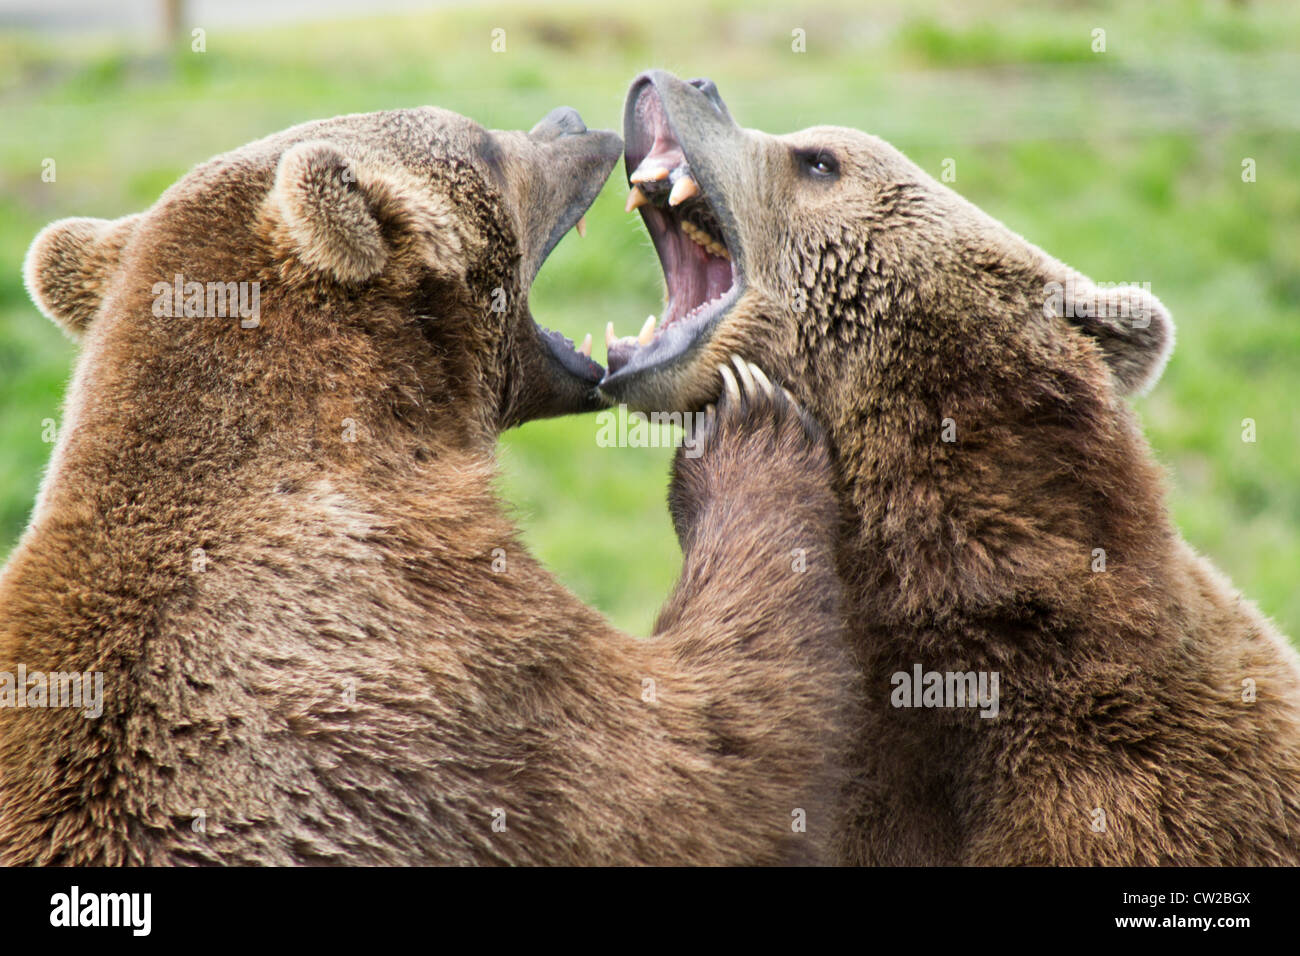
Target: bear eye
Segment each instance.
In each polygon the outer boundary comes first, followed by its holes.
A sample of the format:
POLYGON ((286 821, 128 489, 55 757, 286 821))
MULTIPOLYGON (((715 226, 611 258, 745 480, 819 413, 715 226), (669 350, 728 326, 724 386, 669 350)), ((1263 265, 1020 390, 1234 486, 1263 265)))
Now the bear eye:
POLYGON ((822 149, 815 149, 811 150, 800 150, 797 154, 802 165, 810 175, 820 178, 830 178, 837 177, 840 171, 840 165, 834 154, 822 149))

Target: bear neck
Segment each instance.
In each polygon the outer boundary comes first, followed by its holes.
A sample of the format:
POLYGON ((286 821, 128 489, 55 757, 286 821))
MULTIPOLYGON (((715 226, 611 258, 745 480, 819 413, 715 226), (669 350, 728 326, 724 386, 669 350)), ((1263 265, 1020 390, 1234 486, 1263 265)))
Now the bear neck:
POLYGON ((266 296, 259 328, 221 327, 220 321, 193 320, 165 331, 133 312, 106 317, 87 341, 73 387, 51 481, 43 496, 78 500, 67 512, 95 521, 121 510, 194 508, 196 527, 225 500, 237 505, 252 496, 325 478, 336 488, 363 488, 386 481, 393 496, 448 456, 491 462, 496 438, 496 401, 487 371, 474 358, 430 351, 418 323, 411 323, 399 304, 369 303, 366 324, 342 322, 343 305, 279 308, 274 290, 266 296))
POLYGON ((853 357, 858 373, 841 367, 815 400, 836 448, 839 494, 844 517, 839 559, 844 579, 852 583, 859 635, 889 631, 915 659, 917 642, 939 635, 961 654, 960 642, 980 633, 1024 653, 1054 652, 1097 640, 1142 649, 1147 633, 1128 612, 1169 607, 1166 583, 1178 541, 1163 504, 1162 478, 1131 410, 1111 387, 1104 366, 1087 354, 1045 363, 1036 354, 1009 355, 1002 366, 990 365, 983 351, 940 336, 938 348, 896 341, 864 347, 853 357), (1120 607, 1110 637, 1097 628, 1098 606, 1120 607))

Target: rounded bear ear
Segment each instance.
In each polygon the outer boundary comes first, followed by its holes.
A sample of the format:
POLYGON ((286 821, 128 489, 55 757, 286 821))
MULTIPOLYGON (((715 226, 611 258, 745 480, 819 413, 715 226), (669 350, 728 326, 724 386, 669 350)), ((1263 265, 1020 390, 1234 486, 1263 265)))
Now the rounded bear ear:
POLYGON ((331 144, 319 141, 305 141, 290 147, 279 159, 272 195, 298 257, 307 265, 345 283, 363 282, 373 277, 383 269, 388 256, 380 227, 361 179, 363 174, 356 165, 331 144))
POLYGON ((1144 285, 1121 284, 1104 287, 1079 274, 1072 274, 1061 280, 1047 282, 1046 314, 1066 319, 1081 331, 1095 339, 1123 395, 1140 394, 1151 388, 1159 378, 1172 351, 1174 340, 1174 325, 1168 310, 1144 285))
POLYGON ((135 231, 140 215, 135 214, 115 220, 79 217, 59 220, 47 226, 37 235, 28 251, 23 268, 24 282, 30 296, 39 309, 75 340, 82 334, 100 307, 107 282, 119 265, 123 251, 135 231))

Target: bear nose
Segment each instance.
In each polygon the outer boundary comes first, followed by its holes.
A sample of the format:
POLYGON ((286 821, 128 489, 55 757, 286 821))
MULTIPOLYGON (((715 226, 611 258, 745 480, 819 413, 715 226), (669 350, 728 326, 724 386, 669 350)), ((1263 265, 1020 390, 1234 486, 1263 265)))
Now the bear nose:
POLYGON ((553 110, 537 123, 530 132, 530 136, 547 140, 552 140, 564 135, 573 135, 587 132, 587 128, 578 111, 570 107, 564 106, 553 110))
POLYGON ((690 85, 701 91, 718 111, 724 115, 729 115, 725 105, 714 82, 707 78, 697 78, 689 81, 690 85))

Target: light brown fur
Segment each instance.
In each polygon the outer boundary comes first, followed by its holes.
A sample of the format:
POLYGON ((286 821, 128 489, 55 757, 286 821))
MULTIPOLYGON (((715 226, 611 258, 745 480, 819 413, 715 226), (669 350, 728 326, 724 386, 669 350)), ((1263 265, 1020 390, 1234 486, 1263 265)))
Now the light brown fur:
POLYGON ((526 304, 528 286, 578 180, 589 184, 574 203, 589 203, 617 154, 562 116, 545 137, 486 131, 456 115, 428 109, 341 118, 296 128, 212 160, 181 180, 149 212, 113 224, 82 220, 55 224, 35 242, 26 274, 37 303, 84 340, 58 444, 30 526, 0 577, 0 670, 103 672, 104 715, 92 720, 71 709, 0 708, 0 861, 9 864, 751 863, 816 860, 831 831, 826 799, 851 676, 841 644, 828 459, 820 436, 787 404, 757 394, 723 406, 702 458, 679 460, 675 505, 686 537, 683 576, 652 639, 629 638, 575 598, 527 553, 493 492, 493 446, 501 428, 586 401, 546 369, 526 304), (260 281, 261 320, 155 316, 151 286, 178 273, 190 281, 260 281), (807 572, 791 573, 788 550, 807 548, 807 572), (807 833, 791 826, 794 811, 807 811, 807 833))

